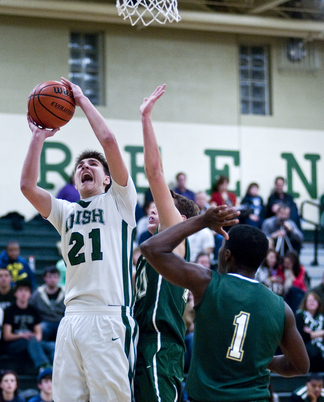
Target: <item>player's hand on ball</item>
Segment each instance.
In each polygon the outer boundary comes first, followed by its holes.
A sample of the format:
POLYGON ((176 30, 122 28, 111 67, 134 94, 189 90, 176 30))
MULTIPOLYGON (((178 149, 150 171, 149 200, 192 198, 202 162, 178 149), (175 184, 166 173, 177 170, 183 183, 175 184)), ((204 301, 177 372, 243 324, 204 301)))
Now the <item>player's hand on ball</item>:
POLYGON ((46 129, 41 127, 37 125, 31 117, 29 113, 27 113, 27 119, 29 127, 34 136, 45 136, 45 139, 50 137, 54 136, 54 134, 60 130, 60 128, 52 129, 46 129))
POLYGON ((80 98, 85 96, 82 91, 82 90, 79 86, 75 84, 63 77, 61 77, 61 83, 69 88, 73 95, 75 101, 75 105, 80 106, 80 101, 79 103, 80 98))

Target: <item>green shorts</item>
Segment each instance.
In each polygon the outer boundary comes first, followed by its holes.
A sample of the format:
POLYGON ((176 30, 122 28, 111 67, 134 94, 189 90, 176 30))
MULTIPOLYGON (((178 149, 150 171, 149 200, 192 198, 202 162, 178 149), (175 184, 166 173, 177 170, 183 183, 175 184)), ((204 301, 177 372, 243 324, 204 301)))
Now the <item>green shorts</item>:
POLYGON ((145 342, 141 341, 138 345, 135 377, 134 386, 134 393, 136 402, 153 402, 157 401, 164 402, 170 402, 181 401, 182 387, 184 364, 184 348, 173 342, 161 342, 160 350, 157 351, 157 343, 150 341, 145 342))

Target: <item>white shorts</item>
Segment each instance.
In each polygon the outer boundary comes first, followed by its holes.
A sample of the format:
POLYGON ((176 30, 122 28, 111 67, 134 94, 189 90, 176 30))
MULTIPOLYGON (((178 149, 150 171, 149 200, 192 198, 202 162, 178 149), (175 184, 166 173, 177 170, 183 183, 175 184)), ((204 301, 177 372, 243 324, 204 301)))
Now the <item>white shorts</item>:
POLYGON ((80 307, 70 307, 66 309, 65 315, 59 326, 56 343, 53 372, 53 401, 58 402, 131 402, 133 397, 133 382, 135 366, 137 339, 138 338, 136 321, 131 317, 129 308, 120 306, 80 307))

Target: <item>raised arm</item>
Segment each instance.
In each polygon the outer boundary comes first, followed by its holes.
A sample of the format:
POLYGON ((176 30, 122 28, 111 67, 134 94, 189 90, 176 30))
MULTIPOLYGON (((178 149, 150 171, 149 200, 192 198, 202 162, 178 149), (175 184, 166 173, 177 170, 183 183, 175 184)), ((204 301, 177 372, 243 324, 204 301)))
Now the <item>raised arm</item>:
POLYGON ((221 234, 228 239, 228 234, 223 230, 222 226, 231 226, 238 223, 238 219, 233 219, 240 214, 233 208, 228 208, 224 206, 210 208, 203 214, 189 219, 167 229, 150 238, 140 245, 141 251, 152 267, 167 280, 172 283, 181 287, 191 289, 195 300, 195 304, 199 303, 210 281, 212 272, 211 270, 197 264, 187 262, 172 251, 188 236, 206 227, 207 227, 221 234))
MULTIPOLYGON (((143 103, 140 108, 140 110, 142 117, 143 139, 144 143, 144 163, 145 171, 156 207, 158 212, 160 225, 159 226, 159 231, 163 230, 168 227, 172 226, 182 221, 180 213, 175 206, 164 176, 162 161, 156 137, 154 131, 151 119, 151 115, 155 102, 164 94, 166 85, 164 85, 157 87, 150 97, 144 99, 143 103)), ((182 256, 186 255, 184 241, 176 248, 175 252, 182 256)))
POLYGON ((62 77, 61 82, 68 87, 69 87, 73 94, 77 106, 81 107, 87 118, 91 126, 93 131, 101 145, 105 154, 111 175, 115 182, 122 186, 126 186, 128 178, 128 171, 122 158, 116 138, 103 117, 99 112, 92 104, 90 100, 84 95, 80 87, 62 77))
POLYGON ((290 377, 298 375, 307 374, 309 370, 309 360, 303 340, 296 327, 296 323, 294 315, 289 306, 285 303, 285 324, 283 336, 280 347, 284 355, 275 356, 269 365, 268 369, 285 377, 290 377))
POLYGON ((46 219, 49 215, 51 210, 51 198, 49 193, 45 190, 37 186, 37 182, 40 169, 40 158, 44 142, 48 138, 54 135, 59 129, 49 130, 41 129, 33 123, 29 116, 27 116, 28 120, 28 124, 32 134, 31 140, 23 166, 20 184, 21 190, 24 195, 42 216, 46 219))

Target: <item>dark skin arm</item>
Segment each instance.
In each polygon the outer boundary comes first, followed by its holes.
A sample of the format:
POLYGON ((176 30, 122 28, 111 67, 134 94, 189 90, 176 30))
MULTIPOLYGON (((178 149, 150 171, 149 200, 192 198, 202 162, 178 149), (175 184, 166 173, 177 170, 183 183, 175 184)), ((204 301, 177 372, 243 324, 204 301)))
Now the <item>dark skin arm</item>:
POLYGON ((286 377, 290 377, 298 375, 307 374, 309 370, 309 360, 303 340, 297 329, 294 315, 289 306, 285 303, 285 324, 283 336, 279 346, 284 354, 282 355, 274 356, 268 367, 269 370, 286 377))
POLYGON ((146 259, 153 267, 161 275, 168 281, 175 285, 191 290, 194 296, 195 304, 199 303, 211 279, 212 271, 198 264, 186 262, 187 261, 172 252, 186 237, 206 227, 211 229, 222 235, 227 239, 229 235, 223 230, 223 226, 231 226, 238 223, 236 218, 240 213, 233 208, 229 208, 223 205, 223 206, 209 208, 204 214, 189 219, 172 227, 166 229, 142 243, 140 247, 142 253, 146 259))
MULTIPOLYGON (((143 254, 147 260, 156 270, 160 274, 168 281, 178 286, 191 290, 196 304, 200 302, 202 297, 210 282, 212 274, 211 270, 197 264, 187 262, 182 258, 172 252, 175 247, 188 236, 206 227, 216 231, 228 239, 228 234, 222 230, 222 226, 230 226, 239 222, 235 218, 240 214, 234 208, 230 209, 224 206, 210 208, 203 214, 168 228, 144 242, 140 247, 143 254)), ((274 372, 287 377, 304 374, 308 373, 309 367, 309 361, 303 341, 296 327, 295 319, 292 311, 287 304, 285 307, 285 325, 282 339, 280 345, 284 355, 274 356, 268 368, 274 372)))

